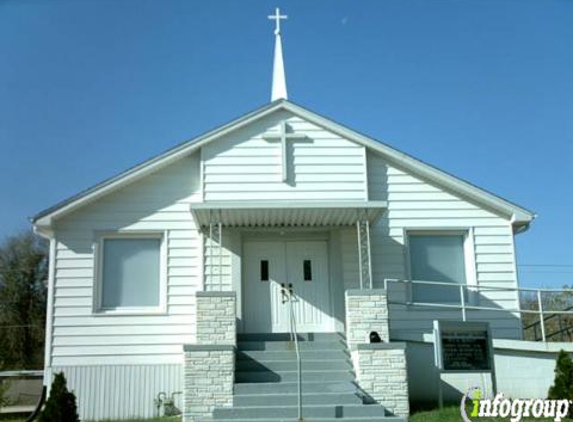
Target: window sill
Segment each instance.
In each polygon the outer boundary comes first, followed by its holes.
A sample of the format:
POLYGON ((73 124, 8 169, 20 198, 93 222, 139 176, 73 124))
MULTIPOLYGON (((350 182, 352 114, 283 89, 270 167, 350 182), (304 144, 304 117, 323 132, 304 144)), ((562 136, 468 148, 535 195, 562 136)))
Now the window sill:
POLYGON ((96 310, 91 314, 94 316, 155 316, 168 315, 167 310, 163 308, 145 309, 104 309, 96 310))

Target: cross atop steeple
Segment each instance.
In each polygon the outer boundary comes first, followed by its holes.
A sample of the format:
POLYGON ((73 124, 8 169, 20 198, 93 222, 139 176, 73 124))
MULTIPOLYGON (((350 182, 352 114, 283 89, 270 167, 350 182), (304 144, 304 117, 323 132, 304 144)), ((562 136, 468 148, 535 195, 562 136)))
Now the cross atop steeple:
POLYGON ((287 90, 283 56, 282 49, 282 45, 280 23, 282 19, 287 19, 288 15, 281 15, 279 8, 276 8, 274 15, 269 15, 267 19, 275 20, 275 46, 273 70, 271 102, 280 99, 287 99, 287 90))
POLYGON ((276 22, 275 35, 279 35, 280 33, 280 20, 284 19, 284 20, 288 19, 288 15, 282 15, 280 14, 280 10, 281 9, 277 8, 275 10, 275 14, 273 15, 268 15, 268 19, 273 20, 276 22))

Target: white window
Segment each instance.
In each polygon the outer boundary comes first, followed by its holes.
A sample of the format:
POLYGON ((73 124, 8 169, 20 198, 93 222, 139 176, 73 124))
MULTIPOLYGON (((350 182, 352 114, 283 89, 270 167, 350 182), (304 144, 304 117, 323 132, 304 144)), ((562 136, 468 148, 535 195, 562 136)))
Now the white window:
POLYGON ((99 243, 99 267, 98 292, 99 302, 97 307, 99 311, 160 311, 163 306, 163 273, 164 269, 163 260, 163 242, 162 235, 119 235, 101 236, 99 243))
MULTIPOLYGON (((408 237, 408 244, 410 263, 410 278, 413 280, 439 282, 445 282, 455 284, 468 284, 467 258, 467 233, 457 232, 435 232, 411 233, 408 237)), ((460 303, 460 289, 448 286, 413 284, 412 289, 412 301, 417 302, 446 303, 451 302, 460 303)), ((464 288, 466 301, 467 301, 467 293, 464 288)))

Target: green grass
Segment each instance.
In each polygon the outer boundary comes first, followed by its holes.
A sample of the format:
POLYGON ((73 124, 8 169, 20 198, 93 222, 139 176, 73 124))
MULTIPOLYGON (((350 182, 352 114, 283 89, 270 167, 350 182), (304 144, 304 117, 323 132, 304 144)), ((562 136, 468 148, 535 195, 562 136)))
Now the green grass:
MULTIPOLYGON (((428 411, 423 411, 415 413, 409 419, 410 422, 457 422, 462 421, 462 419, 459 406, 449 406, 439 410, 439 409, 428 411)), ((511 418, 469 418, 476 422, 509 422, 511 418)), ((549 421, 553 422, 553 418, 524 418, 520 421, 527 422, 549 422, 549 421)), ((561 421, 573 421, 570 419, 564 419, 561 421)))

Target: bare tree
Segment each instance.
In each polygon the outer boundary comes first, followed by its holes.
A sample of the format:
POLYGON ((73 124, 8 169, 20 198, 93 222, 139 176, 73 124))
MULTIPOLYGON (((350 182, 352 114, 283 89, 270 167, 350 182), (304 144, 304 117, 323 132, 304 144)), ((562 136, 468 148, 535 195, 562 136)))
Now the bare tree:
MULTIPOLYGON (((573 341, 573 315, 558 314, 553 311, 569 311, 573 310, 573 292, 548 292, 541 292, 541 304, 543 308, 544 316, 544 323, 547 340, 552 341, 573 341)), ((524 335, 526 340, 539 340, 541 336, 541 329, 540 318, 538 314, 525 313, 521 316, 524 329, 524 335)), ((539 310, 539 303, 537 295, 532 292, 522 292, 520 299, 522 310, 539 310)), ((571 286, 565 285, 562 289, 571 289, 571 286)))
POLYGON ((31 368, 35 369, 43 367, 43 352, 47 282, 48 252, 46 243, 31 232, 25 232, 6 239, 0 246, 0 338, 2 342, 0 349, 0 361, 4 361, 7 368, 31 368))

